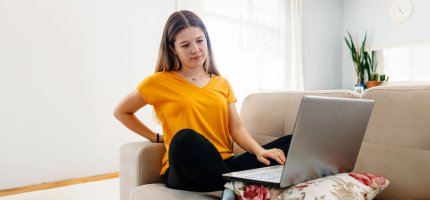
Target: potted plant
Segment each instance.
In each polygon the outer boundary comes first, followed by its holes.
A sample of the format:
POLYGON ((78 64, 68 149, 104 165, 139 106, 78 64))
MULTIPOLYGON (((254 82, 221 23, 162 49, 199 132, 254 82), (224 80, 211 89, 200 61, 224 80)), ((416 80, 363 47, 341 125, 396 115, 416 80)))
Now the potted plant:
POLYGON ((377 72, 377 55, 376 51, 365 51, 367 36, 367 31, 363 40, 360 47, 357 47, 354 42, 350 33, 348 32, 349 38, 345 37, 345 40, 349 49, 350 49, 357 77, 357 82, 354 88, 354 90, 360 93, 369 88, 380 85, 382 81, 388 81, 388 77, 384 74, 380 76, 377 72))
POLYGON ((350 49, 353 62, 354 63, 357 80, 355 87, 355 89, 360 91, 361 93, 365 88, 364 82, 365 77, 365 73, 366 67, 365 67, 367 60, 366 62, 365 55, 365 46, 367 37, 367 33, 366 32, 365 37, 361 45, 361 47, 357 47, 354 43, 354 42, 350 33, 348 31, 348 34, 349 38, 346 37, 344 38, 349 49, 350 49))
POLYGON ((388 81, 389 77, 389 76, 384 75, 386 74, 381 74, 379 77, 379 79, 381 82, 388 81))
POLYGON ((379 75, 376 71, 377 69, 377 64, 376 51, 371 51, 371 57, 370 54, 368 52, 364 52, 365 65, 364 67, 367 72, 367 75, 368 81, 364 82, 366 83, 366 88, 370 88, 375 86, 379 86, 381 83, 379 75))

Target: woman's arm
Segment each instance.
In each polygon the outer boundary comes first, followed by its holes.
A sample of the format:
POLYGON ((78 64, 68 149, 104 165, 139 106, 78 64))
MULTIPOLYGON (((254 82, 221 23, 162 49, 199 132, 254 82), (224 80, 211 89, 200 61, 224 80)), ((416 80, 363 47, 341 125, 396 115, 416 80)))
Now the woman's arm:
POLYGON ((263 148, 255 141, 244 127, 240 119, 234 103, 230 103, 228 106, 229 112, 229 127, 230 133, 234 141, 241 147, 248 152, 256 155, 257 159, 264 164, 269 165, 270 163, 269 158, 277 161, 278 163, 283 164, 285 163, 285 156, 282 150, 278 149, 269 149, 267 150, 263 148))
MULTIPOLYGON (((125 126, 129 129, 153 142, 157 142, 157 134, 152 131, 137 118, 134 113, 140 109, 147 104, 139 92, 135 90, 122 99, 118 106, 114 109, 114 116, 125 126)), ((164 142, 164 138, 161 134, 159 137, 159 142, 164 142)))

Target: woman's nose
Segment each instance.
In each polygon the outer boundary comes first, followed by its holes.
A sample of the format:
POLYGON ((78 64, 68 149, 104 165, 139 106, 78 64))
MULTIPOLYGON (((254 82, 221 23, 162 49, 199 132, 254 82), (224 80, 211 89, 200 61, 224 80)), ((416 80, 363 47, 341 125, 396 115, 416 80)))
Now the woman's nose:
POLYGON ((198 52, 199 50, 199 48, 197 44, 193 44, 191 49, 191 53, 194 54, 198 52))

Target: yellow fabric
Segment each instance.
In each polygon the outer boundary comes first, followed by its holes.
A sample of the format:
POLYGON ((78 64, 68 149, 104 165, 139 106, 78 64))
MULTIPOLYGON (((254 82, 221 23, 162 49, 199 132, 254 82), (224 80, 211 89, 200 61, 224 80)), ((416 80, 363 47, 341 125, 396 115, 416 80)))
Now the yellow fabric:
POLYGON ((234 94, 228 81, 219 76, 212 75, 210 80, 205 86, 200 88, 183 78, 175 72, 159 72, 146 78, 137 87, 137 89, 147 103, 154 106, 156 114, 162 125, 165 145, 167 150, 162 161, 162 169, 160 174, 164 174, 168 167, 168 153, 171 140, 176 133, 181 130, 187 128, 191 128, 205 137, 213 144, 221 155, 224 160, 232 156, 232 141, 229 132, 228 124, 229 120, 228 109, 228 104, 236 101, 234 94))

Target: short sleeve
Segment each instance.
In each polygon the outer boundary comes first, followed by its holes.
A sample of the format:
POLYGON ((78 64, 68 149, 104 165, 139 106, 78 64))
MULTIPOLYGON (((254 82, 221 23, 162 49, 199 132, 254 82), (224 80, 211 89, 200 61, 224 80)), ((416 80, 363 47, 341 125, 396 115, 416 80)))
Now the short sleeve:
POLYGON ((145 101, 147 103, 153 105, 154 101, 154 92, 153 86, 154 88, 153 81, 153 76, 149 76, 140 82, 136 88, 138 92, 139 92, 145 101))
POLYGON ((229 82, 226 80, 228 92, 227 93, 227 102, 228 104, 236 102, 237 100, 235 96, 232 88, 229 82))

